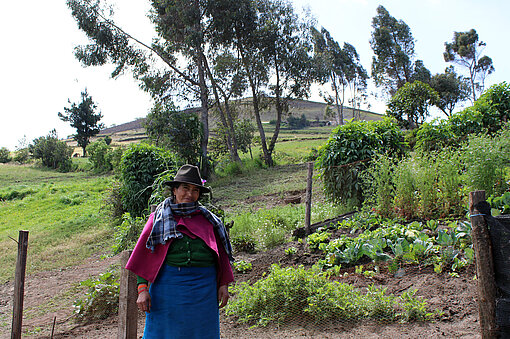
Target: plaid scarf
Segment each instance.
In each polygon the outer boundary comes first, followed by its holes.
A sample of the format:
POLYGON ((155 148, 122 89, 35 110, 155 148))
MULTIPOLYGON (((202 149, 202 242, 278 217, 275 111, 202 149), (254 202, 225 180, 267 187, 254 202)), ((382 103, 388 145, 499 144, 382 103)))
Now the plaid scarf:
POLYGON ((182 238, 183 236, 181 232, 177 231, 177 223, 174 216, 185 216, 198 212, 202 213, 207 220, 212 224, 218 235, 228 256, 230 261, 234 261, 232 254, 232 248, 225 227, 220 219, 206 208, 197 202, 189 203, 174 204, 169 197, 157 206, 155 213, 153 227, 146 244, 147 249, 148 247, 152 252, 157 244, 165 244, 168 239, 177 238, 182 238))

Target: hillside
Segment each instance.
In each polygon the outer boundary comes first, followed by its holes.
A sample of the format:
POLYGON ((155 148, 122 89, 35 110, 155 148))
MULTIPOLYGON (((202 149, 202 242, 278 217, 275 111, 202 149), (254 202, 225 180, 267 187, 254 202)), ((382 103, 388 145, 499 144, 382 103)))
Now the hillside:
MULTIPOLYGON (((112 144, 119 146, 141 141, 147 138, 144 127, 145 118, 139 118, 139 119, 103 129, 96 138, 93 138, 92 141, 109 136, 112 138, 112 144)), ((289 106, 289 115, 299 117, 304 114, 309 121, 328 121, 334 119, 330 117, 325 117, 326 103, 303 100, 292 100, 289 106)), ((350 107, 344 107, 344 118, 346 121, 354 118, 362 120, 380 120, 384 115, 364 110, 355 110, 350 107)), ((249 119, 253 119, 250 97, 237 101, 235 105, 238 111, 241 116, 249 119)), ((261 117, 262 121, 267 123, 275 118, 276 111, 274 107, 270 107, 267 111, 262 112, 261 117)), ((74 154, 82 155, 82 150, 77 145, 75 141, 70 138, 65 140, 70 146, 75 147, 74 154)), ((211 114, 210 122, 211 128, 214 128, 217 119, 211 114)), ((196 108, 190 108, 185 111, 193 112, 199 110, 196 108)), ((287 119, 284 116, 283 120, 287 119)))

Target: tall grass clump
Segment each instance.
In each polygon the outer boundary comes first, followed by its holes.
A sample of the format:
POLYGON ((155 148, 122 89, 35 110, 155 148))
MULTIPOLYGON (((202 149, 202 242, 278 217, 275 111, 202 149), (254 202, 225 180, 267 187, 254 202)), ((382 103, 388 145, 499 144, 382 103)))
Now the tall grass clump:
POLYGON ((379 215, 385 217, 389 217, 393 215, 394 194, 395 189, 394 182, 393 173, 395 169, 395 160, 388 155, 380 154, 375 157, 371 165, 361 176, 364 187, 365 202, 374 205, 379 215))
POLYGON ((510 161, 510 128, 508 123, 505 128, 493 136, 483 135, 471 136, 462 149, 462 160, 465 166, 465 181, 470 190, 485 190, 488 197, 493 194, 500 195, 510 188, 506 176, 506 172, 509 167, 510 161))
POLYGON ((255 244, 255 248, 259 250, 266 250, 282 244, 286 242, 292 231, 301 225, 304 215, 304 206, 296 206, 290 205, 280 208, 271 210, 261 209, 253 213, 244 213, 232 218, 234 225, 230 232, 233 243, 236 243, 240 239, 251 239, 255 244))
POLYGON ((394 171, 395 195, 395 203, 394 210, 397 215, 406 218, 412 218, 417 208, 416 186, 415 175, 415 164, 412 158, 406 158, 399 162, 394 171))
POLYGON ((419 154, 415 157, 416 165, 415 179, 416 187, 418 192, 419 216, 426 219, 432 218, 437 212, 437 174, 435 158, 433 155, 419 154))

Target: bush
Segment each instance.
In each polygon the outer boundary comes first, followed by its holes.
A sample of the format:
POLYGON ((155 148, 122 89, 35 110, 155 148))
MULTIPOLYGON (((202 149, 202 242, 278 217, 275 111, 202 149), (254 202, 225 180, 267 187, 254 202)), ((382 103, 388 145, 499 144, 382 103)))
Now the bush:
POLYGON ((120 164, 120 176, 122 201, 124 210, 134 217, 139 217, 148 213, 148 203, 152 193, 152 186, 158 175, 167 170, 177 171, 177 164, 174 155, 170 152, 152 145, 142 144, 133 144, 126 150, 122 156, 120 164))
POLYGON ((103 320, 109 317, 109 316, 117 314, 119 302, 119 284, 117 274, 111 271, 102 274, 96 279, 90 278, 80 283, 81 286, 89 287, 84 299, 79 299, 74 302, 75 313, 80 321, 84 322, 98 320, 103 320))
POLYGON ((115 149, 107 144, 105 140, 99 140, 89 144, 86 149, 89 156, 89 161, 93 166, 94 171, 98 173, 108 172, 118 167, 123 152, 123 148, 119 147, 115 149))
POLYGON ((264 326, 270 323, 280 324, 298 317, 304 317, 316 322, 335 319, 352 320, 371 319, 385 321, 394 321, 399 320, 404 322, 426 320, 430 320, 435 314, 430 312, 426 301, 421 298, 416 297, 414 291, 406 291, 399 297, 387 293, 385 289, 380 289, 373 286, 368 287, 365 294, 351 285, 329 280, 325 274, 316 268, 306 269, 301 266, 296 268, 289 267, 283 268, 273 264, 271 271, 267 277, 259 280, 252 285, 245 282, 236 285, 233 289, 233 296, 226 309, 226 314, 236 316, 239 322, 264 326))
POLYGON ((287 122, 289 128, 294 129, 301 129, 306 127, 310 125, 310 122, 307 120, 305 115, 303 113, 302 116, 299 118, 294 117, 292 116, 288 117, 287 122))
POLYGON ((28 148, 23 148, 15 151, 15 155, 13 159, 16 162, 22 164, 27 163, 29 159, 29 152, 28 148))
POLYGON ((133 218, 129 213, 125 213, 122 218, 123 220, 121 224, 115 227, 115 234, 114 243, 112 246, 114 256, 115 255, 125 250, 134 248, 134 244, 135 245, 141 233, 146 222, 145 217, 139 217, 133 218))
POLYGON ((333 203, 347 203, 352 200, 359 205, 362 201, 362 189, 357 176, 367 167, 373 157, 378 153, 385 153, 399 155, 404 153, 405 145, 403 141, 403 133, 395 122, 389 118, 381 121, 352 121, 334 129, 326 144, 319 151, 319 156, 316 162, 316 167, 321 171, 320 176, 323 181, 325 193, 333 203))
POLYGON ((10 155, 10 151, 5 147, 0 147, 0 163, 7 163, 11 161, 12 159, 10 155))
POLYGON ((73 150, 65 142, 58 140, 58 138, 55 130, 53 130, 45 137, 40 137, 34 140, 32 144, 28 147, 34 159, 40 159, 43 165, 44 166, 64 172, 70 171, 72 167, 71 155, 73 150))

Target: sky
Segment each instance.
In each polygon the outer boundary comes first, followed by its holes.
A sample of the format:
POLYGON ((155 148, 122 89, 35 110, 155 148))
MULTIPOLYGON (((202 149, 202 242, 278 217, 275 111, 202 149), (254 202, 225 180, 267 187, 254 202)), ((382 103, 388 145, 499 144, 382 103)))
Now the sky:
MULTIPOLYGON (((78 28, 64 0, 41 1, 35 0, 21 1, 2 1, 0 5, 0 62, 2 66, 0 96, 0 146, 15 150, 25 140, 29 143, 38 137, 47 135, 52 129, 56 129, 59 137, 63 138, 74 133, 74 129, 58 118, 58 112, 64 112, 64 108, 69 106, 68 100, 79 103, 81 92, 86 88, 103 115, 102 122, 107 126, 117 125, 146 116, 152 106, 150 96, 140 89, 128 72, 116 79, 110 79, 112 65, 83 68, 73 54, 75 46, 87 43, 87 38, 78 28)), ((372 30, 371 22, 379 5, 383 5, 393 17, 406 23, 410 28, 415 40, 416 59, 423 60, 426 67, 434 74, 443 72, 448 65, 443 59, 444 43, 452 40, 454 31, 465 31, 475 28, 481 40, 486 43, 484 53, 492 58, 496 71, 486 79, 486 87, 510 79, 510 64, 505 62, 510 50, 506 35, 510 33, 510 2, 505 0, 380 0, 291 0, 298 12, 307 6, 317 22, 317 26, 326 28, 338 43, 348 42, 356 48, 365 69, 370 72, 373 54, 369 42, 372 30)), ((153 30, 146 16, 150 1, 108 0, 114 4, 116 22, 128 32, 146 42, 150 42, 153 30)), ((371 110, 380 113, 384 113, 386 99, 380 97, 371 101, 371 110)), ((315 90, 310 100, 322 101, 315 90)), ((457 73, 462 73, 461 68, 456 66, 457 73)))

